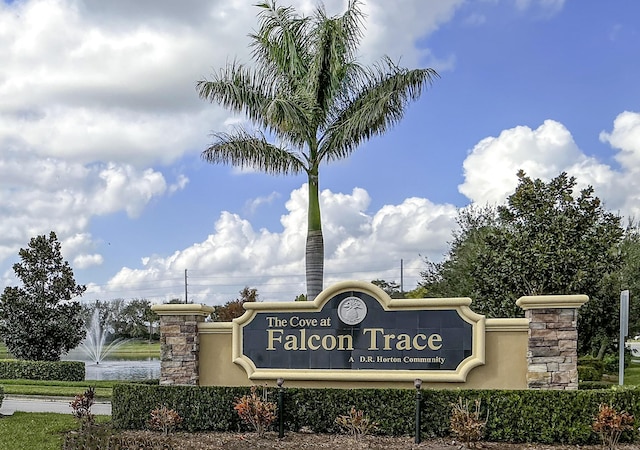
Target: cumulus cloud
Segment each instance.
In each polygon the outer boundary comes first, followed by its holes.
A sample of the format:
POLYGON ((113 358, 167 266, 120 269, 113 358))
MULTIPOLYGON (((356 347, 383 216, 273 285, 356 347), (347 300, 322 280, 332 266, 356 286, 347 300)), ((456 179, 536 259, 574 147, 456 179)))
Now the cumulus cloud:
POLYGON ((614 120, 612 132, 603 131, 600 135, 601 141, 608 143, 617 151, 615 158, 620 164, 620 168, 615 168, 587 155, 577 147, 569 130, 557 121, 547 120, 536 129, 520 126, 502 131, 498 137, 488 137, 482 140, 471 149, 463 164, 465 181, 459 186, 459 191, 472 201, 481 204, 503 202, 514 190, 517 185, 516 172, 522 168, 530 177, 548 180, 564 171, 577 178, 579 189, 592 184, 597 194, 604 202, 607 209, 618 212, 627 217, 637 217, 640 213, 640 173, 640 114, 635 112, 623 112, 614 120))
MULTIPOLYGON (((147 255, 138 268, 123 268, 104 286, 91 286, 91 296, 98 297, 134 296, 138 288, 157 301, 183 295, 179 275, 187 268, 191 274, 188 289, 194 301, 217 304, 236 298, 243 286, 257 287, 262 300, 291 300, 299 293, 305 292, 304 269, 304 250, 306 235, 307 185, 292 191, 284 206, 288 212, 281 217, 282 233, 264 229, 256 230, 250 221, 237 214, 222 212, 215 223, 214 230, 202 241, 168 255, 147 255)), ((522 167, 531 177, 548 180, 564 170, 577 178, 580 186, 593 185, 608 209, 618 211, 627 216, 638 216, 640 184, 635 156, 639 150, 636 136, 640 114, 627 112, 616 117, 611 131, 604 131, 600 137, 616 151, 621 167, 617 169, 586 155, 576 144, 569 130, 557 121, 547 120, 537 128, 520 126, 505 130, 497 136, 483 139, 471 149, 463 165, 465 180, 460 189, 474 204, 502 203, 517 185, 516 171, 522 167)), ((371 199, 366 189, 355 188, 349 193, 321 191, 325 245, 325 286, 344 279, 372 280, 378 278, 400 282, 399 264, 402 259, 405 269, 405 289, 413 289, 423 268, 422 257, 438 261, 446 251, 456 224, 457 208, 449 204, 436 204, 425 198, 414 197, 370 211, 371 199)))
MULTIPOLYGON (((123 293, 153 285, 166 297, 181 296, 181 286, 175 282, 176 275, 187 269, 195 275, 188 289, 198 301, 216 305, 234 298, 244 285, 258 287, 262 300, 291 300, 299 293, 305 292, 304 269, 304 250, 306 235, 307 185, 292 192, 286 204, 287 212, 281 219, 284 230, 280 233, 254 229, 250 222, 236 214, 223 211, 215 224, 213 232, 203 241, 167 256, 156 255, 145 257, 140 268, 123 268, 104 286, 92 286, 90 296, 117 296, 123 293)), ((439 259, 446 250, 446 243, 455 224, 456 208, 452 205, 436 205, 425 199, 411 198, 398 205, 387 205, 373 214, 366 212, 371 200, 364 189, 356 188, 350 194, 336 193, 329 190, 322 191, 321 199, 324 221, 326 286, 344 277, 370 281, 377 278, 400 281, 400 259, 405 260, 407 269, 406 287, 414 288, 422 266, 422 256, 439 259)))
MULTIPOLYGON (((240 119, 197 98, 193 84, 234 58, 250 62, 247 34, 256 27, 257 8, 243 0, 192 0, 188 7, 166 0, 113 1, 91 0, 27 0, 0 4, 0 148, 1 152, 0 211, 7 219, 0 226, 0 262, 4 260, 33 235, 55 229, 65 238, 86 232, 92 217, 124 211, 131 217, 137 217, 152 198, 184 189, 189 178, 179 173, 170 185, 156 166, 171 165, 186 155, 199 153, 209 143, 208 132, 240 119)), ((412 0, 392 11, 365 4, 368 31, 363 40, 364 61, 369 63, 385 53, 410 65, 418 64, 424 52, 413 44, 449 19, 462 0, 438 1, 425 10, 422 0, 412 0), (404 29, 398 40, 397 28, 404 29)), ((78 254, 78 264, 85 267, 101 263, 100 255, 89 253, 78 254)), ((328 0, 325 5, 330 14, 341 13, 346 5, 343 0, 328 0)), ((316 2, 297 0, 292 5, 307 14, 313 10, 316 2)))
POLYGON ((516 172, 521 168, 531 177, 548 179, 556 175, 568 166, 585 159, 576 145, 569 131, 559 122, 548 120, 534 130, 524 125, 502 131, 498 137, 487 137, 473 147, 463 164, 465 180, 459 187, 459 191, 475 203, 494 203, 502 201, 508 193, 513 192, 517 184, 516 172))
POLYGON ((86 165, 51 158, 41 159, 34 155, 11 152, 4 152, 0 162, 0 211, 4 218, 0 223, 0 260, 13 256, 33 236, 55 230, 64 246, 65 256, 69 258, 79 258, 78 263, 85 268, 102 262, 100 255, 91 253, 91 236, 87 231, 92 217, 123 211, 135 218, 149 201, 183 185, 185 181, 179 177, 176 185, 167 183, 162 173, 150 169, 140 170, 128 165, 121 165, 117 163, 86 165))
POLYGON ((640 113, 635 112, 625 111, 618 115, 614 121, 612 132, 601 131, 600 136, 600 140, 608 143, 613 147, 621 150, 616 156, 617 161, 628 170, 640 170, 640 113))
POLYGON ((450 55, 444 57, 435 55, 427 48, 416 45, 418 40, 427 36, 435 31, 443 24, 451 20, 454 14, 463 4, 463 0, 442 0, 426 2, 413 0, 405 2, 399 8, 389 8, 385 2, 368 2, 363 5, 364 12, 367 14, 366 31, 362 46, 363 58, 370 62, 378 59, 383 54, 387 54, 393 59, 408 67, 422 67, 426 65, 432 66, 438 70, 449 70, 452 59, 450 55))

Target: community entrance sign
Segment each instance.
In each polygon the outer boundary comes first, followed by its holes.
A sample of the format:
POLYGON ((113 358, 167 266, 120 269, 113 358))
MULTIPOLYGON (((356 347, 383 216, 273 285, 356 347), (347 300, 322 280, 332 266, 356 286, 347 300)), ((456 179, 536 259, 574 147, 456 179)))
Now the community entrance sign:
POLYGON ((245 303, 246 313, 233 322, 233 361, 243 367, 251 379, 268 379, 281 378, 298 380, 409 381, 419 378, 425 381, 464 382, 469 371, 474 367, 484 364, 484 335, 485 317, 470 311, 468 298, 437 299, 392 299, 383 291, 370 283, 356 282, 339 283, 324 291, 312 302, 262 303, 245 303))

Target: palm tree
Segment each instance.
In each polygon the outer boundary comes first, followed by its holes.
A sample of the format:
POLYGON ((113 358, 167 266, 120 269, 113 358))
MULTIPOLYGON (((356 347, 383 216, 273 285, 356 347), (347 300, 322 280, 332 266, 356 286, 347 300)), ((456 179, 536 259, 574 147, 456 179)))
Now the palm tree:
POLYGON ((245 114, 256 129, 239 127, 230 132, 214 132, 214 142, 201 155, 209 163, 223 163, 250 168, 271 174, 293 174, 306 173, 308 178, 308 231, 306 245, 306 268, 307 296, 311 301, 323 288, 324 248, 319 200, 319 168, 321 163, 347 158, 360 144, 375 135, 382 134, 401 119, 408 101, 417 100, 422 92, 439 75, 432 68, 410 70, 399 67, 386 57, 370 68, 357 63, 356 54, 362 36, 363 18, 359 0, 350 0, 347 10, 340 16, 328 17, 322 5, 318 6, 312 16, 299 16, 292 7, 277 6, 275 1, 256 5, 260 8, 258 32, 250 35, 254 66, 248 67, 233 60, 208 80, 197 81, 197 92, 201 98, 220 104, 231 111, 245 114), (264 132, 274 139, 269 142, 264 132))

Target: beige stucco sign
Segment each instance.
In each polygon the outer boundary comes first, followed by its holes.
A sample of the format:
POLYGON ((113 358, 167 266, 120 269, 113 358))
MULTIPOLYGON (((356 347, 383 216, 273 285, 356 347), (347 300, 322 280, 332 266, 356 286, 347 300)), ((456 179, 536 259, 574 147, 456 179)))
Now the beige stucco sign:
POLYGON ((464 382, 472 368, 485 364, 485 318, 469 309, 471 298, 422 299, 393 299, 372 283, 350 281, 337 284, 325 290, 312 302, 293 302, 245 303, 247 313, 233 321, 233 337, 232 360, 246 371, 248 378, 254 380, 284 378, 290 380, 380 381, 410 381, 419 378, 426 382, 464 382))

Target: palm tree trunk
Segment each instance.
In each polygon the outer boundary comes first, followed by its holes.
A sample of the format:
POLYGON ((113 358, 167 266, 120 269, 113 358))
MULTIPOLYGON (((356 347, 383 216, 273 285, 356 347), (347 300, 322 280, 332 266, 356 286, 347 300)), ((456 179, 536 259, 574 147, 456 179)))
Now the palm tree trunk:
POLYGON ((317 230, 308 232, 306 243, 306 269, 307 291, 307 300, 312 301, 323 289, 323 277, 324 255, 324 250, 323 235, 321 230, 317 230))
POLYGON ((324 245, 321 223, 321 219, 319 199, 319 188, 318 171, 317 166, 314 166, 309 173, 308 180, 308 198, 309 202, 308 211, 308 231, 306 245, 306 270, 307 292, 307 299, 311 301, 323 290, 324 245))

